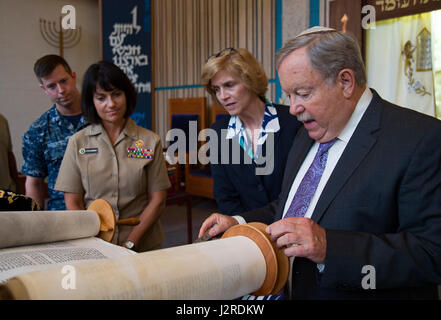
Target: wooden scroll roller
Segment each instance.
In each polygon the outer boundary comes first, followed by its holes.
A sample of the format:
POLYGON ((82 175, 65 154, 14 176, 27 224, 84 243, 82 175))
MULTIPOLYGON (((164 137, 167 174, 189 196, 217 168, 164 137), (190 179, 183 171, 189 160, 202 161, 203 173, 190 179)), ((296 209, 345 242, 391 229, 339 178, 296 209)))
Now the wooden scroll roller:
POLYGON ((222 238, 232 237, 242 235, 254 241, 257 245, 265 258, 266 268, 266 276, 261 287, 256 291, 251 294, 259 296, 274 294, 276 294, 282 290, 288 278, 289 272, 289 260, 282 250, 278 248, 275 243, 271 241, 269 236, 265 231, 267 225, 255 222, 253 223, 236 225, 230 228, 223 234, 222 238))
POLYGON ((101 199, 97 199, 92 202, 87 209, 89 211, 94 211, 98 214, 100 221, 100 233, 96 236, 106 241, 111 242, 113 238, 115 233, 116 225, 129 225, 134 226, 140 223, 139 218, 131 218, 116 220, 114 212, 112 206, 105 200, 101 199))

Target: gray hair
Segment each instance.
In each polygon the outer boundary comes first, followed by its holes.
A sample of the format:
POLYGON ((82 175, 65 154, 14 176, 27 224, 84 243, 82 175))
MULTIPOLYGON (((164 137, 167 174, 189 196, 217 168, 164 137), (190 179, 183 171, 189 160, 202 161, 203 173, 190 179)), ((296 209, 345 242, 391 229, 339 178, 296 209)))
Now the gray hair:
POLYGON ((276 67, 279 68, 283 60, 294 51, 301 48, 306 47, 309 55, 309 59, 312 67, 322 75, 323 79, 329 83, 334 82, 340 71, 346 68, 354 71, 356 82, 358 86, 364 86, 366 83, 366 75, 365 68, 357 41, 353 36, 347 33, 343 33, 329 28, 313 28, 305 31, 287 42, 281 50, 277 53, 276 62, 276 67))

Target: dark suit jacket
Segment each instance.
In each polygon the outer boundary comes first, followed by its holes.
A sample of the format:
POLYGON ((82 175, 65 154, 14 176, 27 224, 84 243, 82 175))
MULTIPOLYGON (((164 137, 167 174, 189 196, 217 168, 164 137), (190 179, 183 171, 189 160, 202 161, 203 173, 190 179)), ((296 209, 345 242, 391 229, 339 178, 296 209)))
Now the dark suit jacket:
MULTIPOLYGON (((324 272, 319 275, 316 265, 307 259, 295 258, 293 266, 293 298, 307 299, 392 298, 408 299, 413 298, 437 298, 436 285, 441 283, 441 121, 410 110, 396 106, 381 99, 377 93, 373 91, 373 98, 328 181, 322 193, 311 218, 326 229, 327 249, 324 272), (363 290, 362 279, 369 274, 361 269, 368 264, 375 268, 375 290, 363 290)), ((241 215, 248 221, 261 221, 269 224, 281 218, 286 200, 295 176, 314 141, 303 127, 295 140, 289 155, 280 197, 266 207, 241 215)))
MULTIPOLYGON (((263 155, 267 158, 274 157, 273 168, 273 173, 266 175, 256 175, 256 164, 249 158, 238 144, 236 139, 228 139, 223 141, 229 149, 228 156, 228 164, 221 164, 221 157, 227 154, 226 150, 221 150, 221 141, 222 139, 221 130, 227 128, 230 118, 229 116, 219 120, 210 127, 217 132, 219 145, 218 154, 218 164, 211 164, 211 169, 214 180, 214 196, 218 204, 219 212, 229 215, 240 213, 265 206, 279 196, 284 171, 288 154, 295 136, 301 124, 295 117, 289 114, 289 107, 285 106, 275 105, 279 119, 280 131, 274 134, 274 150, 269 150, 266 153, 267 140, 263 146, 263 155), (235 149, 240 151, 240 162, 233 165, 233 143, 235 149)), ((267 167, 269 170, 270 164, 261 165, 261 168, 267 167)))

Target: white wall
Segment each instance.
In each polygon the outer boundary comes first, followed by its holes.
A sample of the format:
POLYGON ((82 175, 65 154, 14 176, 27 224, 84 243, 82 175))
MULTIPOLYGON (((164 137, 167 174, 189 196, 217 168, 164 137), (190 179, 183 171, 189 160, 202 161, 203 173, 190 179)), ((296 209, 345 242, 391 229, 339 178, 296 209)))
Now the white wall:
POLYGON ((309 0, 283 0, 283 26, 282 24, 283 32, 283 44, 289 40, 297 35, 301 32, 309 27, 309 22, 310 16, 309 12, 310 2, 309 0))
POLYGON ((40 57, 47 54, 58 54, 59 50, 47 44, 40 34, 39 23, 40 18, 52 21, 56 21, 61 14, 62 6, 69 4, 76 8, 77 28, 81 26, 82 38, 76 47, 64 50, 64 57, 78 76, 77 88, 80 88, 83 75, 89 65, 99 60, 99 21, 98 0, 7 0, 0 0, 0 112, 8 119, 18 168, 21 169, 22 163, 21 145, 23 135, 31 123, 51 106, 50 100, 39 87, 39 84, 33 73, 33 64, 40 57))

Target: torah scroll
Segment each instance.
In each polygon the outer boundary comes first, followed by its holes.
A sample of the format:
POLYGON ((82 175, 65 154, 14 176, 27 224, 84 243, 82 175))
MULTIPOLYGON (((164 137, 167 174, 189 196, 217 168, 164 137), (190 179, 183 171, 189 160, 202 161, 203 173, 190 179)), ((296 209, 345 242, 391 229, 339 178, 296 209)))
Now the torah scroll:
POLYGON ((47 243, 71 239, 83 238, 98 235, 100 228, 100 220, 97 214, 93 211, 49 211, 43 212, 33 211, 25 212, 0 212, 0 248, 13 247, 21 246, 30 244, 47 243))
MULTIPOLYGON (((238 225, 227 230, 222 239, 136 254, 115 259, 106 259, 76 264, 66 270, 65 266, 53 266, 43 270, 21 274, 11 279, 0 288, 0 297, 4 299, 185 299, 232 299, 252 293, 257 295, 274 294, 282 289, 288 276, 288 259, 281 251, 277 249, 264 232, 265 225, 256 223, 245 225, 238 225)), ((93 214, 91 220, 97 218, 93 214)))
POLYGON ((111 241, 115 233, 116 224, 132 224, 137 222, 129 219, 131 221, 116 221, 113 209, 109 203, 102 199, 97 199, 91 203, 87 210, 51 211, 21 211, 1 212, 0 217, 0 248, 13 247, 33 244, 44 243, 97 236, 106 241, 111 241))

